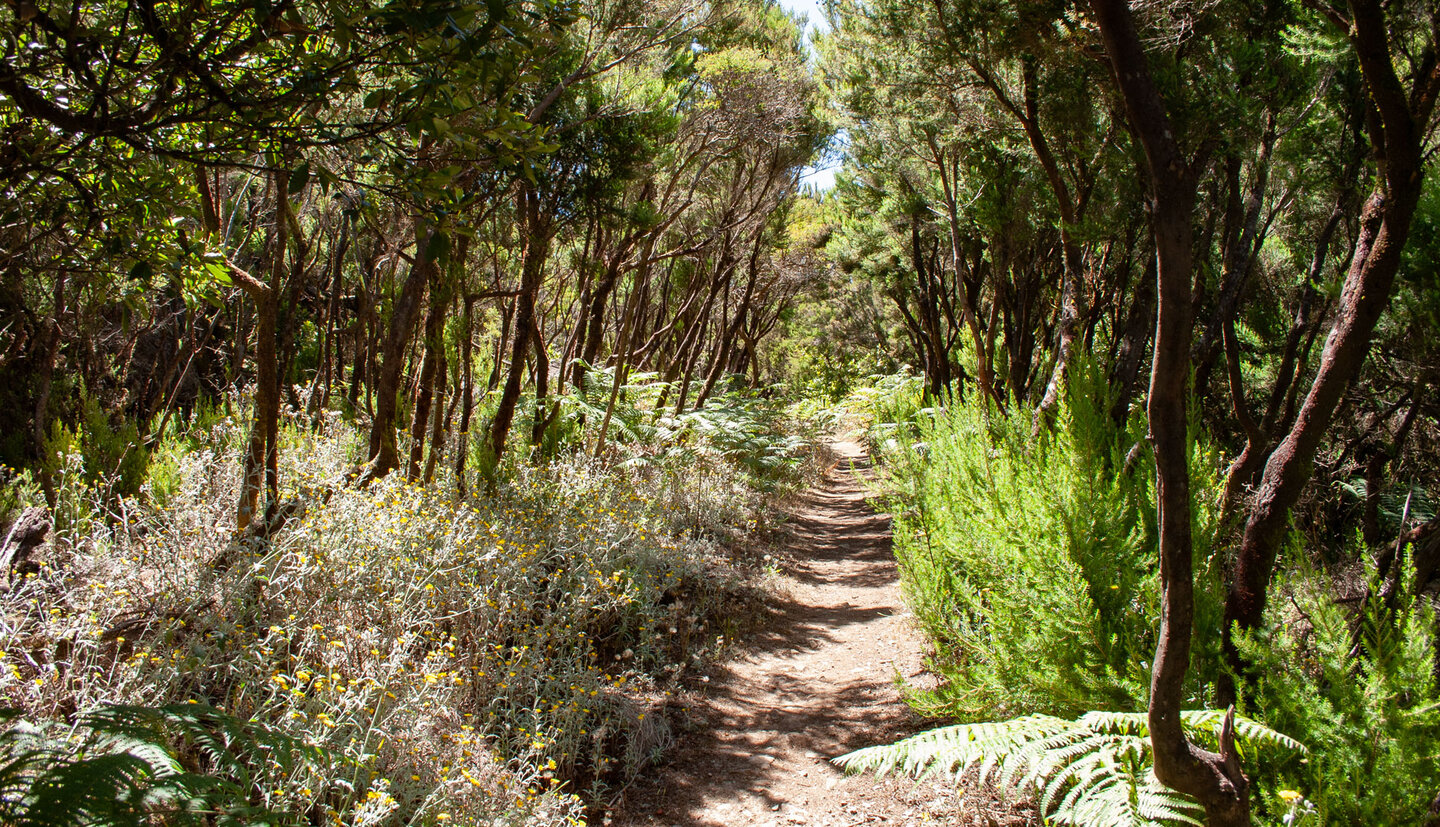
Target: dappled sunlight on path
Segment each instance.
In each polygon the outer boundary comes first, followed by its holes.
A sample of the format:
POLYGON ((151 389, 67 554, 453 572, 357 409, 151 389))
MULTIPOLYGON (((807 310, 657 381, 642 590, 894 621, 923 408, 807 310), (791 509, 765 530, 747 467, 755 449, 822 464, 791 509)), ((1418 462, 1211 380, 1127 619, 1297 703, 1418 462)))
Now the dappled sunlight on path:
POLYGON ((681 742, 669 761, 631 789, 616 824, 650 827, 661 825, 808 825, 929 824, 954 812, 958 790, 931 783, 843 776, 829 760, 861 746, 892 741, 921 729, 923 723, 900 699, 896 678, 923 680, 921 635, 911 627, 900 597, 890 535, 890 519, 869 508, 859 477, 870 468, 859 444, 847 442, 834 446, 841 459, 820 484, 795 505, 787 529, 782 594, 749 642, 748 655, 714 669, 699 713, 701 725, 681 742))

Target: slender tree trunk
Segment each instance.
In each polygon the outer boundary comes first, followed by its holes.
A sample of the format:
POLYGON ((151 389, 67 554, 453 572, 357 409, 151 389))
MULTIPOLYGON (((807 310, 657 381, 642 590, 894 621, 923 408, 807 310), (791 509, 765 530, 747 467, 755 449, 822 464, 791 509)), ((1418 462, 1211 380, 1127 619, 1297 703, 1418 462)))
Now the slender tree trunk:
MULTIPOLYGON (((40 344, 40 360, 33 419, 32 437, 37 454, 45 453, 49 435, 48 415, 55 368, 62 339, 60 321, 65 311, 65 275, 63 272, 56 277, 53 296, 53 311, 46 327, 45 335, 40 344)), ((48 505, 53 512, 57 504, 56 494, 52 475, 48 469, 49 463, 41 462, 39 473, 39 481, 48 505)))
POLYGON ((445 433, 447 418, 444 403, 448 382, 448 371, 447 358, 442 347, 439 357, 439 363, 435 381, 434 400, 432 404, 433 413, 429 443, 422 483, 428 485, 433 482, 435 469, 445 447, 445 433))
POLYGON ((1241 770, 1233 739, 1233 709, 1227 716, 1217 755, 1188 741, 1180 715, 1185 699, 1184 680, 1189 667, 1194 617, 1194 591, 1186 400, 1193 319, 1191 310, 1192 226, 1198 164, 1186 160, 1179 151, 1164 101, 1156 88, 1126 0, 1093 0, 1092 5, 1131 123, 1142 144, 1149 169, 1157 260, 1158 309, 1148 404, 1151 440, 1156 458, 1162 612, 1148 714, 1155 774, 1164 784, 1195 797, 1205 809, 1207 821, 1215 827, 1249 824, 1249 782, 1241 770))
POLYGON ((1155 314, 1157 256, 1150 255, 1144 274, 1135 287, 1123 335, 1116 357, 1112 385, 1115 392, 1115 401, 1111 410, 1111 417, 1116 424, 1123 425, 1128 418, 1152 331, 1155 314))
POLYGON ((636 284, 627 303, 617 345, 612 382, 606 408, 597 436, 594 454, 597 458, 603 456, 608 430, 619 399, 620 391, 627 378, 632 350, 630 340, 640 285, 636 284))
POLYGON ((339 239, 333 254, 328 281, 329 298, 324 321, 324 337, 317 379, 311 394, 310 407, 312 415, 329 407, 332 377, 338 374, 341 360, 337 339, 341 302, 344 259, 348 252, 350 240, 350 221, 342 220, 339 239))
POLYGON ((424 455, 427 430, 443 353, 443 330, 445 314, 448 304, 448 296, 440 295, 439 285, 432 285, 430 292, 431 300, 424 327, 424 353, 411 424, 411 442, 406 473, 409 480, 414 481, 420 478, 421 461, 424 455))
POLYGON ((463 300, 462 325, 460 345, 461 367, 459 381, 459 391, 462 398, 455 466, 456 483, 459 494, 463 497, 466 493, 465 470, 469 449, 469 434, 474 404, 472 350, 473 352, 473 306, 476 299, 467 294, 463 300))
POLYGON ((1232 323, 1240 304, 1240 298, 1252 268, 1256 252, 1265 239, 1265 232, 1260 220, 1269 179, 1270 159, 1276 139, 1274 111, 1267 113, 1267 124, 1254 164, 1252 182, 1241 203, 1240 194, 1239 159, 1232 160, 1229 175, 1233 203, 1227 209, 1221 282, 1216 306, 1193 353, 1196 392, 1204 395, 1216 359, 1223 346, 1224 326, 1232 323))
MULTIPOLYGON (((1005 405, 1004 393, 997 393, 985 337, 979 325, 977 309, 968 291, 964 291, 961 300, 962 319, 969 333, 976 352, 977 380, 982 395, 1003 409, 1005 405)), ((930 148, 939 168, 949 230, 952 264, 957 281, 961 278, 965 259, 961 250, 962 238, 959 222, 959 208, 954 179, 949 173, 948 164, 938 144, 931 137, 930 148)))
POLYGON ((526 234, 520 289, 518 294, 513 328, 510 365, 489 434, 489 449, 497 460, 502 457, 521 391, 526 362, 526 352, 531 347, 535 321, 535 302, 539 289, 549 241, 548 228, 542 225, 539 212, 539 196, 527 187, 522 187, 519 197, 521 213, 525 220, 526 234))
POLYGON ((545 431, 551 422, 549 396, 550 360, 546 341, 538 320, 532 327, 532 351, 534 359, 535 407, 532 423, 530 442, 532 446, 540 446, 545 431))
POLYGON ((396 438, 396 421, 398 413, 398 400, 407 352, 417 324, 419 306, 429 283, 433 281, 434 262, 430 249, 439 230, 417 221, 415 236, 416 248, 414 263, 394 303, 389 328, 384 343, 378 381, 373 383, 376 396, 375 413, 369 440, 370 462, 359 477, 362 484, 374 479, 383 477, 398 466, 400 461, 396 438))
POLYGON ((674 412, 677 416, 684 411, 687 401, 689 391, 699 358, 704 351, 703 342, 710 323, 708 314, 697 319, 695 323, 698 333, 687 355, 683 356, 680 363, 681 381, 676 406, 674 412))
POLYGON ((702 407, 713 391, 720 377, 728 366, 730 351, 743 324, 752 300, 758 276, 758 259, 762 247, 763 229, 756 233, 748 263, 748 274, 746 287, 734 317, 728 325, 721 329, 716 357, 697 401, 697 408, 702 407))
POLYGON ((278 168, 272 174, 272 186, 275 202, 275 226, 270 247, 271 261, 270 284, 262 283, 231 263, 232 278, 251 297, 256 306, 256 387, 253 397, 252 426, 243 458, 241 491, 236 514, 236 531, 244 531, 257 518, 261 491, 266 490, 273 501, 279 497, 277 479, 279 390, 277 344, 277 303, 284 276, 288 226, 287 171, 278 168))
POLYGON ((1317 238, 1314 253, 1299 299, 1293 323, 1283 348, 1281 362, 1262 423, 1262 429, 1269 433, 1275 429, 1291 387, 1296 380, 1301 341, 1316 327, 1315 308, 1320 299, 1316 286, 1324 275, 1325 264, 1333 238, 1345 215, 1342 195, 1317 238))

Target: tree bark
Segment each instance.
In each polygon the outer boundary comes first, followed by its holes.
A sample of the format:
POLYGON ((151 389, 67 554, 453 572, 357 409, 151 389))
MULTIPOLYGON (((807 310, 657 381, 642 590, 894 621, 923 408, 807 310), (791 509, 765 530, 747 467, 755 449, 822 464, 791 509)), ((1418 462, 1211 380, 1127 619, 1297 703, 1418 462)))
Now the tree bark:
POLYGON ((1267 124, 1254 164, 1253 172, 1254 178, 1242 202, 1240 196, 1240 163, 1238 158, 1232 158, 1228 172, 1232 203, 1227 209, 1221 282, 1217 298, 1217 305, 1192 353, 1195 369, 1195 387, 1197 393, 1204 394, 1216 359, 1222 345, 1225 325, 1232 323, 1239 307, 1241 294, 1253 265, 1255 253, 1264 242, 1265 234, 1260 219, 1269 178, 1270 160, 1276 138, 1274 111, 1267 113, 1267 124))
POLYGON ((1145 271, 1134 290, 1124 332, 1115 358, 1112 382, 1115 398, 1110 414, 1115 424, 1123 426, 1129 416, 1153 328, 1152 321, 1155 317, 1157 256, 1151 255, 1147 262, 1145 271))
POLYGON ((459 384, 459 392, 462 398, 460 420, 458 428, 458 442, 455 463, 455 470, 457 490, 462 498, 466 493, 465 470, 469 449, 469 434, 474 404, 473 379, 473 307, 476 299, 469 295, 465 295, 463 301, 462 323, 460 350, 461 362, 459 384))
POLYGON ((436 467, 445 447, 445 434, 448 424, 448 417, 444 403, 448 385, 448 360, 442 347, 436 374, 434 396, 432 407, 432 419, 428 451, 422 481, 427 486, 433 481, 436 467))
POLYGON ((256 518, 262 489, 268 493, 272 501, 278 500, 278 424, 279 402, 277 339, 277 306, 284 275, 288 227, 288 174, 282 168, 272 172, 272 185, 275 201, 275 226, 270 247, 272 257, 270 283, 266 285, 230 261, 231 278, 250 296, 256 307, 255 346, 256 387, 253 397, 252 425, 242 463, 242 485, 236 513, 236 532, 244 532, 256 518))
POLYGON ((449 297, 437 282, 430 285, 430 302, 424 326, 424 353, 411 426, 411 442, 406 473, 409 480, 419 480, 421 464, 425 449, 427 429, 437 384, 436 380, 443 358, 443 336, 445 316, 449 305, 449 297))
POLYGON ((526 231, 520 287, 516 302, 510 351, 511 361, 489 435, 489 449, 497 460, 502 457, 521 391, 526 362, 526 352, 531 346, 535 316, 535 303, 548 250, 549 235, 547 227, 542 226, 539 208, 539 196, 527 186, 523 186, 517 196, 526 231))
MULTIPOLYGON (((53 311, 47 325, 44 338, 37 343, 41 354, 33 419, 33 438, 36 453, 44 454, 48 437, 48 416, 54 373, 62 340, 60 322, 65 310, 65 273, 56 275, 53 297, 53 311)), ((39 480, 48 505, 53 512, 57 504, 53 480, 47 463, 41 462, 39 472, 39 480)))
POLYGON ((1187 161, 1178 146, 1164 101, 1155 85, 1126 0, 1091 0, 1131 124, 1141 142, 1149 169, 1157 263, 1158 308, 1148 404, 1150 436, 1156 458, 1160 569, 1163 592, 1160 634, 1152 674, 1149 720, 1155 774, 1164 784, 1195 797, 1205 809, 1208 823, 1221 827, 1249 824, 1249 782, 1241 770, 1233 744, 1233 709, 1220 739, 1220 753, 1212 753, 1188 741, 1180 718, 1193 633, 1194 597, 1186 402, 1193 320, 1191 308, 1193 221, 1198 163, 1187 161))
POLYGON ((702 407, 712 394, 717 383, 729 365, 731 349, 748 313, 754 293, 758 275, 758 265, 759 255, 762 249, 763 228, 757 228, 748 262, 748 272, 746 286, 732 320, 719 331, 716 356, 697 400, 697 408, 702 407))

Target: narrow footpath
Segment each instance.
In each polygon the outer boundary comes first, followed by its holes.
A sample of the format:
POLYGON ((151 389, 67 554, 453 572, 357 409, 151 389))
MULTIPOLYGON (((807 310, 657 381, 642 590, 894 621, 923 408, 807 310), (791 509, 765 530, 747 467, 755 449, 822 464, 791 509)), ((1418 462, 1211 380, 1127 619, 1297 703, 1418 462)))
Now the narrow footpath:
POLYGON ((843 775, 829 760, 863 746, 896 740, 924 728, 899 695, 896 676, 911 680, 922 674, 922 641, 902 603, 891 546, 890 517, 871 511, 857 475, 868 474, 869 464, 861 445, 846 441, 833 446, 840 458, 819 486, 800 499, 789 520, 780 593, 771 618, 753 635, 747 655, 714 668, 697 714, 701 720, 650 778, 636 782, 612 823, 629 827, 781 827, 787 825, 850 827, 867 824, 916 825, 954 819, 964 792, 944 783, 843 775))

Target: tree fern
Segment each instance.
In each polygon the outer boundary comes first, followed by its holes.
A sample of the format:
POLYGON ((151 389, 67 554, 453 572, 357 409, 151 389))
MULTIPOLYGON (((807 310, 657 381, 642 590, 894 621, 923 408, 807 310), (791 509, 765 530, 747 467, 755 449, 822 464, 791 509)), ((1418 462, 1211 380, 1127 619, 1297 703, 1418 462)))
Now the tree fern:
MULTIPOLYGON (((873 771, 881 775, 898 771, 920 777, 942 775, 957 780, 973 769, 981 782, 1032 795, 1049 823, 1090 827, 1189 824, 1202 825, 1203 810, 1195 799, 1165 787, 1153 774, 1147 718, 1144 714, 1095 711, 1072 721, 1045 715, 1033 715, 1002 722, 967 724, 938 728, 892 744, 863 748, 835 760, 849 771, 873 771)), ((1235 716, 1236 741, 1242 749, 1273 748, 1305 751, 1299 742, 1250 719, 1235 716)), ((1214 709, 1184 712, 1181 719, 1189 737, 1201 743, 1217 744, 1225 713, 1214 709)))

